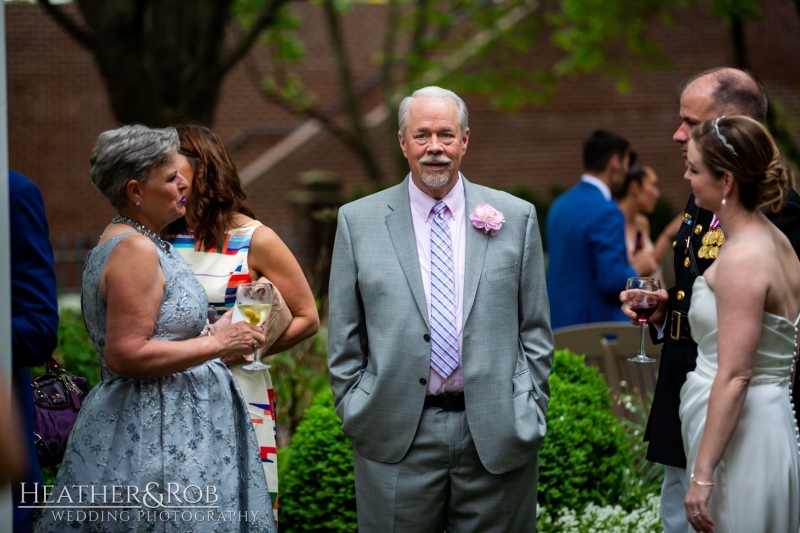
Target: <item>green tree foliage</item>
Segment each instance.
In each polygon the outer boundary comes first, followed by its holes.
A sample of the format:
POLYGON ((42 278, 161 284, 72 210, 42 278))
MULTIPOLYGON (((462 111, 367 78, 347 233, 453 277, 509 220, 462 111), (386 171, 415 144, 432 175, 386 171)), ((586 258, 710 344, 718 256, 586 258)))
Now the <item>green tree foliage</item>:
MULTIPOLYGON (((482 0, 388 0, 384 10, 387 28, 381 48, 369 51, 375 62, 370 84, 355 80, 351 74, 351 62, 340 20, 355 0, 315 0, 323 11, 331 52, 336 61, 342 106, 322 108, 323 103, 303 82, 296 65, 305 59, 295 17, 290 25, 277 25, 265 34, 265 42, 276 49, 276 66, 270 71, 254 73, 261 78, 265 97, 302 116, 318 120, 362 161, 369 176, 378 184, 386 179, 374 158, 374 151, 356 100, 375 86, 382 91, 390 117, 395 117, 399 98, 420 86, 445 82, 456 92, 488 94, 497 107, 512 110, 524 105, 546 103, 554 94, 561 78, 593 73, 610 76, 621 90, 629 90, 631 69, 660 67, 666 64, 654 42, 647 37, 648 26, 653 23, 670 22, 669 9, 685 0, 563 0, 559 2, 531 2, 527 0, 505 0, 493 2, 482 0), (534 55, 529 52, 538 47, 556 52, 534 55), (345 113, 346 121, 334 119, 345 113)), ((247 22, 263 4, 263 0, 248 0, 239 2, 239 15, 247 22)), ((394 139, 397 129, 396 119, 388 121, 386 134, 394 139)), ((395 176, 405 175, 404 163, 399 156, 395 176)), ((319 32, 308 32, 316 40, 319 32)))

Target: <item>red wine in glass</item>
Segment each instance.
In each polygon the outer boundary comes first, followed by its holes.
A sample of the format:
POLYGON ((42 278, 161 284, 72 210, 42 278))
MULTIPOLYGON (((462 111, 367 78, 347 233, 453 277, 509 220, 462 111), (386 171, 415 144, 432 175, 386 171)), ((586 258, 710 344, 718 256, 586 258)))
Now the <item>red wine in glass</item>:
POLYGON ((661 288, 660 282, 657 278, 635 277, 627 279, 626 290, 627 302, 629 307, 636 315, 639 322, 640 330, 640 348, 639 353, 634 357, 627 361, 647 363, 654 362, 655 360, 647 356, 644 349, 645 331, 645 325, 647 321, 654 313, 657 308, 659 300, 658 293, 661 288))
POLYGON ((632 307, 631 310, 635 312, 638 320, 641 322, 646 322, 649 317, 653 315, 653 314, 657 308, 657 304, 650 306, 646 306, 632 307))

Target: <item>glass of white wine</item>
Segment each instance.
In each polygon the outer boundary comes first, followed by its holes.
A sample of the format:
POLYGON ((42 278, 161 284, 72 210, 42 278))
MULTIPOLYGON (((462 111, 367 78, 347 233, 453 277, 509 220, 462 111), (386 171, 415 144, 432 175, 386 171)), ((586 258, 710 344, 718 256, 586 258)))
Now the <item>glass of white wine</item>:
MULTIPOLYGON (((242 317, 252 325, 261 325, 266 321, 271 309, 273 294, 271 285, 267 283, 248 282, 240 284, 237 288, 236 297, 236 304, 242 317)), ((268 369, 271 366, 265 364, 260 361, 260 351, 258 348, 254 353, 254 358, 253 362, 242 367, 246 370, 259 371, 268 369)))

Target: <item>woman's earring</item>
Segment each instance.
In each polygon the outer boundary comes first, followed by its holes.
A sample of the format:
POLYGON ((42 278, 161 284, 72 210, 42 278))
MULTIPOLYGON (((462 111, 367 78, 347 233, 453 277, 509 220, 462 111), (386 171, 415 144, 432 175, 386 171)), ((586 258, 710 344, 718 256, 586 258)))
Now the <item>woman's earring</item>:
MULTIPOLYGON (((139 205, 140 207, 142 203, 141 200, 137 200, 135 204, 138 208, 139 205)), ((724 198, 723 200, 723 206, 724 204, 724 198)))

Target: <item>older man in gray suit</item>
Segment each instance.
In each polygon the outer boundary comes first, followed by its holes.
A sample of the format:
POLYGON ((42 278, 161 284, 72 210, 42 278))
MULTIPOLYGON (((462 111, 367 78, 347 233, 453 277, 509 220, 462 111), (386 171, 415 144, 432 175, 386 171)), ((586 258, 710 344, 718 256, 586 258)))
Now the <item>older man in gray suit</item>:
POLYGON ((468 182, 458 171, 470 134, 466 104, 454 93, 434 86, 420 89, 401 103, 399 114, 399 143, 410 165, 410 176, 398 185, 340 208, 330 284, 329 367, 336 408, 354 448, 358 524, 360 532, 534 532, 539 448, 545 433, 553 348, 540 233, 533 206, 510 195, 468 182))

